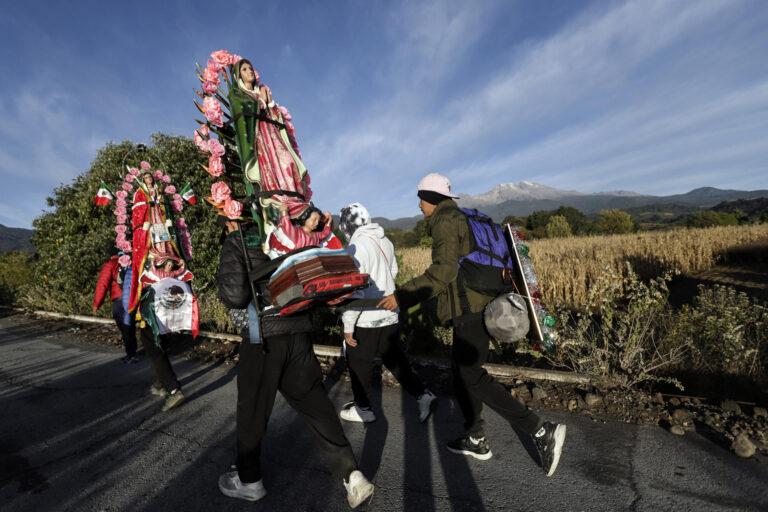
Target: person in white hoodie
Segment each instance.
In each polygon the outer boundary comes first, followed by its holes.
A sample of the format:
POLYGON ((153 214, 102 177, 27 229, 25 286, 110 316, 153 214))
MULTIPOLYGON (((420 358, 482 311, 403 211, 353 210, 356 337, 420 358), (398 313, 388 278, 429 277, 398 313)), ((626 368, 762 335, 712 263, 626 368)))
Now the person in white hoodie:
MULTIPOLYGON (((425 421, 430 414, 432 402, 437 398, 414 373, 399 342, 400 331, 397 311, 378 309, 374 306, 348 307, 342 315, 344 334, 345 353, 350 372, 354 401, 343 406, 339 416, 346 421, 361 422, 371 422, 376 420, 369 398, 375 358, 380 357, 383 363, 398 381, 406 392, 417 398, 420 422, 425 421)), ((372 304, 395 291, 395 280, 398 270, 393 244, 385 235, 382 227, 372 221, 366 208, 359 203, 352 203, 341 210, 339 227, 348 242, 347 250, 354 259, 360 271, 369 275, 371 286, 355 293, 355 299, 369 299, 372 304)))

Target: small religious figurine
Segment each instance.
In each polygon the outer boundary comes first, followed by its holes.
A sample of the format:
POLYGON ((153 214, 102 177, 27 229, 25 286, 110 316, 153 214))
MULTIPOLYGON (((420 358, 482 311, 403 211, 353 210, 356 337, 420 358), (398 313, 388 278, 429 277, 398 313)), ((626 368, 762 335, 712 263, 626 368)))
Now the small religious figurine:
POLYGON ((171 257, 179 261, 179 253, 169 229, 172 225, 167 213, 168 206, 165 202, 161 189, 150 172, 143 172, 137 181, 139 185, 133 197, 131 222, 133 230, 132 249, 133 280, 129 305, 129 309, 133 310, 137 305, 140 298, 141 278, 148 260, 171 257))

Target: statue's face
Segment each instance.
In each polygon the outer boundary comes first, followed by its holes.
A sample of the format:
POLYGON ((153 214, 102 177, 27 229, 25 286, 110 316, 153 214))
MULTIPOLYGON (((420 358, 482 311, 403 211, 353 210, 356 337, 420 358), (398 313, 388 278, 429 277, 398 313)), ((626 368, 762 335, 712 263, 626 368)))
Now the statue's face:
POLYGON ((166 261, 163 267, 163 269, 167 272, 171 272, 173 269, 174 265, 173 261, 169 260, 167 261, 166 261))
POLYGON ((321 218, 320 213, 316 212, 312 212, 304 224, 305 231, 309 233, 315 230, 317 227, 321 218))
POLYGON ((145 185, 149 186, 153 185, 154 181, 151 175, 147 174, 143 175, 142 179, 145 184, 145 185))
POLYGON ((250 63, 245 62, 240 68, 240 76, 244 83, 249 84, 253 84, 255 81, 255 73, 250 63))

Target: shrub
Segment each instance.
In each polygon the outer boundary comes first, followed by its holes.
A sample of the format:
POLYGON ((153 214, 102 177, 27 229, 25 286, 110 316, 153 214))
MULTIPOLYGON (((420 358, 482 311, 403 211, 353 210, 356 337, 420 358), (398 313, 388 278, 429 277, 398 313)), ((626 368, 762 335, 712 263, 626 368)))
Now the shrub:
POLYGON ((645 283, 629 267, 623 277, 612 270, 607 270, 591 290, 586 309, 580 313, 560 309, 558 352, 550 361, 555 365, 589 375, 601 384, 610 386, 631 387, 650 381, 666 381, 683 388, 677 380, 663 376, 661 370, 679 365, 688 350, 684 344, 667 342, 667 337, 674 317, 668 304, 667 282, 671 275, 666 275, 645 283))
POLYGON ((719 375, 732 375, 746 377, 756 380, 764 380, 768 362, 768 309, 765 305, 730 287, 716 285, 710 288, 700 285, 698 294, 692 306, 684 306, 677 317, 674 336, 691 347, 690 356, 687 367, 696 371, 719 375))
POLYGON ((554 215, 549 220, 546 226, 545 230, 547 238, 562 238, 571 236, 572 234, 570 225, 565 217, 561 215, 554 215))
POLYGON ((5 305, 14 305, 18 298, 19 291, 31 281, 33 275, 31 258, 29 254, 22 252, 10 252, 0 255, 0 304, 5 305))

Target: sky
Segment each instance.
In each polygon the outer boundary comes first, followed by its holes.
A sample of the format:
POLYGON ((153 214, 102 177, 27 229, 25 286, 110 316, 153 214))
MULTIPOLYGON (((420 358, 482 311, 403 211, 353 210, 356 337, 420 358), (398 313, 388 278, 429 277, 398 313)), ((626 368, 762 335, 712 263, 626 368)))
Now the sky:
POLYGON ((335 213, 352 201, 363 202, 374 216, 393 218, 417 215, 416 183, 427 172, 441 172, 451 179, 454 191, 478 195, 501 183, 528 180, 553 187, 584 192, 624 190, 657 195, 683 193, 701 186, 746 190, 768 188, 768 4, 761 0, 589 1, 296 1, 292 0, 225 2, 27 0, 3 3, 0 19, 0 225, 30 228, 54 189, 87 171, 99 148, 111 141, 147 142, 153 132, 192 136, 199 115, 194 106, 195 62, 204 65, 211 52, 222 48, 250 58, 279 103, 290 109, 303 156, 311 175, 316 206, 335 213))

